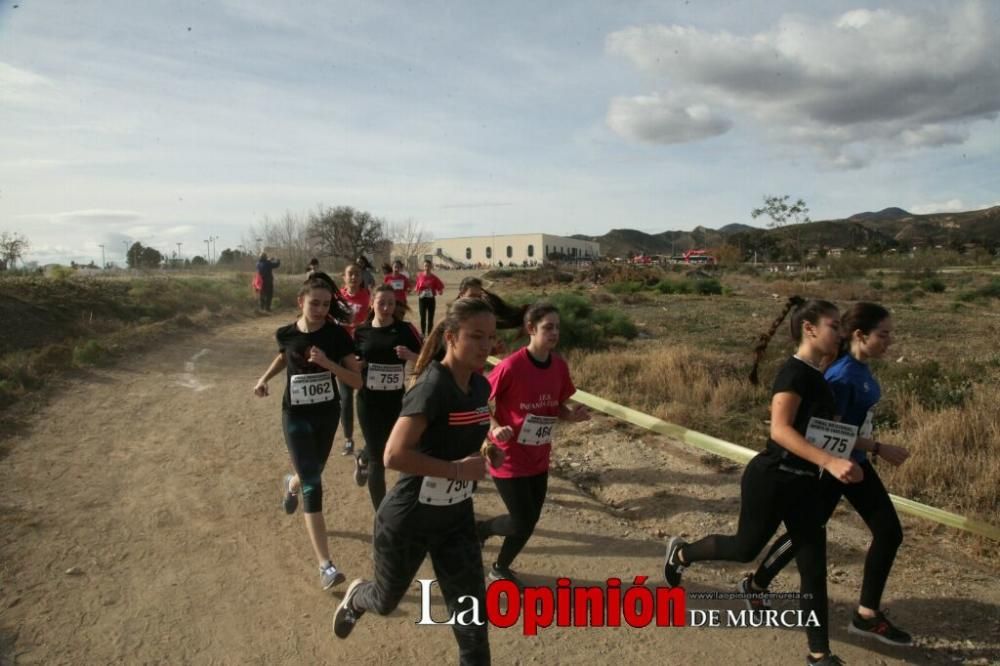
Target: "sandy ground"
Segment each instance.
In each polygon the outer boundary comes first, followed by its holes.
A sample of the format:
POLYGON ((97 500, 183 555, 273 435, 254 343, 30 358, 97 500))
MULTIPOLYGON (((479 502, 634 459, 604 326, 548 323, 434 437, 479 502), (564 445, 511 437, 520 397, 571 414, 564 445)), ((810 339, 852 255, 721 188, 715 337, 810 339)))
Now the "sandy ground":
MULTIPOLYGON (((196 332, 110 367, 74 375, 38 405, 24 427, 0 440, 0 664, 196 663, 200 664, 455 663, 457 651, 449 628, 420 625, 417 585, 391 617, 365 616, 348 641, 333 638, 330 619, 344 588, 321 592, 301 516, 285 516, 279 505, 278 484, 289 463, 280 432, 280 396, 254 400, 250 389, 273 353, 273 329, 292 319, 291 311, 196 332)), ((734 530, 739 503, 739 469, 719 466, 681 445, 600 418, 561 430, 548 502, 535 536, 514 566, 531 582, 552 585, 557 576, 569 576, 576 585, 647 576, 649 587, 660 583, 664 537, 734 530)), ((1000 586, 997 565, 973 561, 952 545, 949 532, 912 529, 900 553, 885 599, 894 619, 919 638, 915 648, 893 648, 852 637, 844 630, 859 586, 867 534, 859 519, 842 510, 830 526, 830 583, 833 650, 851 664, 948 663, 1000 663, 1000 586)), ((494 664, 563 663, 792 664, 804 662, 805 638, 800 629, 748 628, 549 628, 530 638, 518 626, 490 630, 494 664)), ((372 512, 366 491, 353 484, 351 459, 339 456, 340 433, 325 476, 326 513, 335 561, 351 577, 371 575, 370 542, 372 512)), ((731 591, 745 566, 704 564, 687 571, 685 580, 691 592, 731 591)), ((494 487, 485 482, 475 500, 478 514, 491 515, 502 508, 494 487)), ((740 609, 739 602, 691 600, 688 608, 740 609)), ((777 591, 796 590, 797 577, 792 568, 778 580, 777 591)), ((499 544, 493 539, 485 549, 484 560, 491 563, 499 544)), ((442 618, 442 603, 435 597, 436 618, 442 618)), ((427 563, 419 576, 433 577, 427 563)))

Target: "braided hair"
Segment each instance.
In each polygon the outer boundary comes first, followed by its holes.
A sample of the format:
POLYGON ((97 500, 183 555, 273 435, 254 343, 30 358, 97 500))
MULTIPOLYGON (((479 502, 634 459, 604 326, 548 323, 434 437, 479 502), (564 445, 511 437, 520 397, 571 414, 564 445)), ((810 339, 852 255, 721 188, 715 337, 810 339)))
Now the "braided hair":
POLYGON ((802 326, 805 321, 817 325, 821 316, 831 314, 836 315, 838 311, 835 305, 829 301, 813 299, 806 300, 798 296, 791 296, 786 303, 781 313, 772 323, 768 331, 759 336, 753 350, 754 354, 754 363, 748 379, 754 385, 759 385, 758 369, 760 363, 763 359, 767 347, 781 323, 790 312, 792 313, 790 320, 790 335, 797 345, 802 339, 802 326))

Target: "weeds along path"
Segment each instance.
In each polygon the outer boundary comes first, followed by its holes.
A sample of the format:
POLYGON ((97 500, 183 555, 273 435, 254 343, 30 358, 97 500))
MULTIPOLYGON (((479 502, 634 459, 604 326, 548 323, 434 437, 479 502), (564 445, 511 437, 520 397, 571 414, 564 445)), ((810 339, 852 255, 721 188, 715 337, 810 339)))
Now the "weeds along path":
MULTIPOLYGON (((0 664, 193 663, 233 664, 454 663, 456 651, 449 627, 415 625, 421 609, 416 585, 391 618, 365 617, 349 640, 339 641, 330 633, 331 617, 342 592, 322 593, 299 515, 286 517, 278 504, 279 478, 288 465, 280 430, 280 381, 272 382, 273 396, 254 400, 250 388, 274 352, 273 330, 292 316, 288 312, 195 334, 67 382, 5 443, 6 457, 0 464, 0 664)), ((733 523, 738 505, 738 473, 719 473, 691 455, 610 427, 610 421, 598 420, 569 431, 538 532, 517 563, 531 582, 552 585, 559 575, 581 584, 646 575, 650 585, 659 584, 664 533, 697 534, 733 523)), ((891 602, 904 626, 939 641, 906 651, 858 644, 843 629, 859 573, 863 533, 850 524, 831 533, 844 541, 830 548, 849 580, 832 584, 835 650, 852 663, 947 662, 954 658, 995 660, 999 595, 994 577, 978 569, 957 577, 948 552, 904 548, 899 575, 890 582, 891 602)), ((491 629, 494 663, 801 663, 805 642, 801 629, 548 628, 535 637, 522 636, 520 622, 509 630, 491 629)), ((372 575, 369 543, 373 513, 365 490, 353 485, 350 459, 339 456, 340 435, 325 476, 327 514, 335 560, 351 577, 372 575)), ((730 591, 740 567, 705 566, 690 572, 693 591, 730 591)), ((476 499, 479 514, 497 513, 501 506, 493 486, 485 482, 476 499)), ((739 609, 735 601, 698 602, 693 608, 739 609)), ((488 543, 483 559, 491 563, 499 544, 488 543)), ((434 617, 445 617, 439 595, 434 595, 434 617)), ((434 577, 426 564, 419 577, 434 577)))

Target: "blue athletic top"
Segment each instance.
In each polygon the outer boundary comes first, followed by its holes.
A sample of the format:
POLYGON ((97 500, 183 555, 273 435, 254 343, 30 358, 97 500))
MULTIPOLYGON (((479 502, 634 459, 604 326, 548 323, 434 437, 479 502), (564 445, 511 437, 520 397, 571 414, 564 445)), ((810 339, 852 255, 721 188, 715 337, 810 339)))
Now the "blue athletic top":
MULTIPOLYGON (((825 377, 833 392, 836 404, 836 411, 842 422, 857 426, 861 437, 872 438, 872 417, 874 409, 881 396, 880 386, 867 364, 859 361, 848 353, 837 359, 825 372, 825 377)), ((866 452, 855 449, 851 455, 854 460, 860 463, 866 460, 866 452)))

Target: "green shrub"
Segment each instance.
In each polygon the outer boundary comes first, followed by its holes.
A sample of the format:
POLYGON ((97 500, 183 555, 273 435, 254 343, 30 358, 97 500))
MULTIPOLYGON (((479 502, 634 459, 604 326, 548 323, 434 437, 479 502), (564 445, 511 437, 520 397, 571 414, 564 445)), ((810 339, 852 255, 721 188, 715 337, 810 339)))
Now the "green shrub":
POLYGON ((937 277, 929 277, 923 279, 920 283, 921 288, 926 292, 935 293, 941 293, 945 291, 946 287, 944 281, 937 277))
POLYGON ((713 278, 714 279, 703 279, 695 281, 695 292, 701 295, 722 295, 722 285, 718 280, 713 278))
POLYGON ((636 293, 645 288, 644 283, 639 281, 622 281, 608 284, 606 287, 609 292, 616 294, 631 294, 636 293))
POLYGON ((100 363, 105 359, 107 352, 96 340, 88 340, 75 346, 73 350, 73 363, 78 366, 83 366, 96 365, 100 363))
POLYGON ((882 290, 884 287, 884 282, 880 279, 870 281, 869 286, 873 289, 878 290, 882 290))

